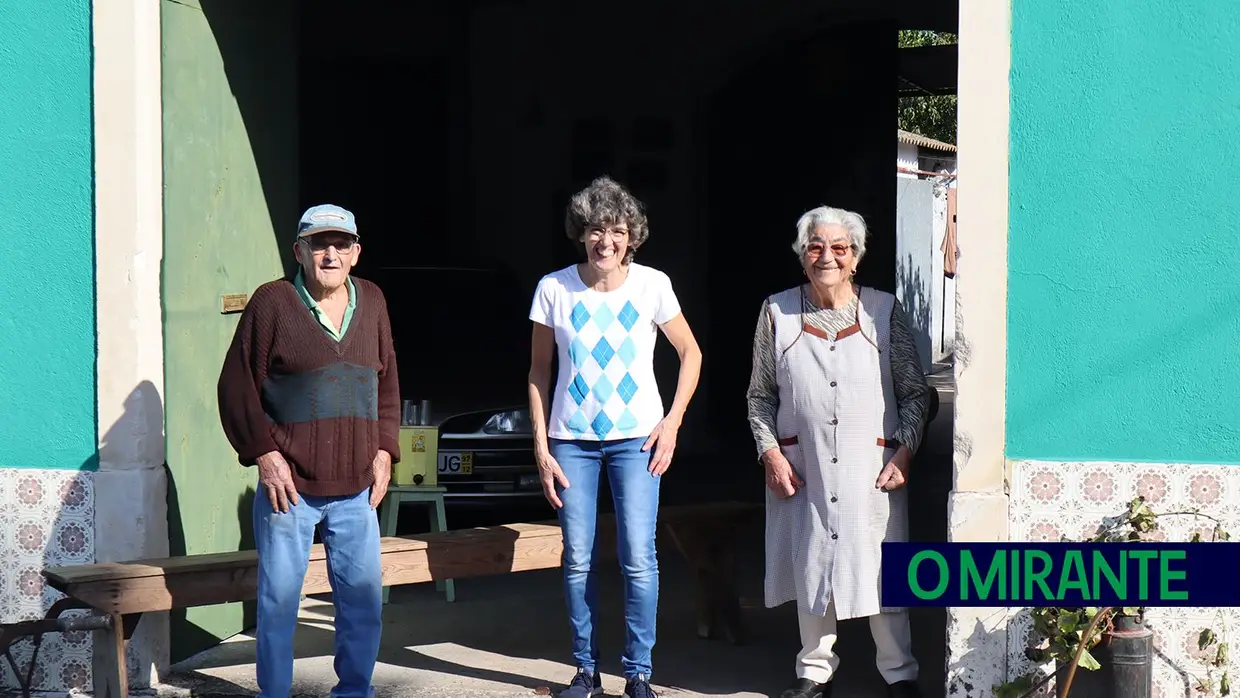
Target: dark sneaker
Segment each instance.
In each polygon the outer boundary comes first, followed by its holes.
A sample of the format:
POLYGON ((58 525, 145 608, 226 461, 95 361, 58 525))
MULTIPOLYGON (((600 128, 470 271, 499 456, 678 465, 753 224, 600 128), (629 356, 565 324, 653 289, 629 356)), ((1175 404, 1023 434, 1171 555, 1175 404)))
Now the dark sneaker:
POLYGON ((784 691, 780 694, 780 698, 831 698, 833 686, 832 682, 819 684, 811 680, 802 678, 796 681, 784 691))
POLYGON ((623 698, 656 698, 656 695, 650 686, 648 679, 645 675, 640 674, 626 681, 623 698))
POLYGON ((601 678, 597 673, 586 669, 579 669, 568 687, 558 694, 558 698, 592 698, 603 693, 601 678))
POLYGON ((889 698, 921 698, 921 694, 916 682, 911 680, 903 680, 889 685, 887 694, 889 698))

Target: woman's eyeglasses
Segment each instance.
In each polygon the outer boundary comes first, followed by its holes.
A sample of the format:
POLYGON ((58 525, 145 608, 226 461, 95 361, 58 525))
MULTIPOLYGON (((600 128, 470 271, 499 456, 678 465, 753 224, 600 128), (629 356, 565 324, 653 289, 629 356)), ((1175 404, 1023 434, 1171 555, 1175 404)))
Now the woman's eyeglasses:
MULTIPOLYGON (((812 242, 807 245, 806 250, 807 254, 812 258, 818 258, 829 248, 821 242, 812 242)), ((829 246, 831 254, 835 257, 845 257, 851 249, 851 245, 840 243, 836 243, 829 246)))
POLYGON ((611 239, 616 242, 623 241, 630 232, 625 228, 615 228, 607 229, 597 226, 588 228, 586 234, 588 240, 595 241, 601 240, 606 235, 610 235, 611 239))

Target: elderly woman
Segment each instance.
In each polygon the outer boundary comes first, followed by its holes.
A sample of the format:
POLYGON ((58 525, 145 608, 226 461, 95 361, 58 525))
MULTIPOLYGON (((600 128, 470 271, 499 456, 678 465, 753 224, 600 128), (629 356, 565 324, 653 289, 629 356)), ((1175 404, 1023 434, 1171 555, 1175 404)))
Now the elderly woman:
POLYGON ((749 419, 767 482, 765 601, 768 608, 795 600, 803 649, 796 660, 796 679, 782 698, 829 697, 839 660, 834 651, 838 620, 867 616, 877 650, 876 662, 893 698, 917 697, 918 663, 911 654, 908 610, 880 607, 881 542, 907 540, 907 484, 910 462, 919 445, 929 402, 929 390, 905 316, 893 294, 856 285, 853 278, 866 249, 867 228, 859 214, 821 206, 801 216, 794 245, 807 282, 768 297, 762 306, 757 325, 748 398, 749 419))
POLYGON ((577 672, 562 698, 584 698, 602 693, 595 629, 598 619, 593 562, 600 475, 607 478, 616 512, 619 561, 624 581, 627 636, 622 660, 627 698, 654 698, 649 683, 659 587, 655 541, 660 479, 671 464, 679 427, 697 384, 702 356, 666 274, 633 261, 635 252, 648 238, 647 220, 640 203, 622 186, 604 176, 573 196, 567 208, 566 233, 583 253, 584 261, 546 275, 537 285, 529 317, 533 322, 529 394, 537 460, 545 496, 557 512, 564 536, 563 575, 577 672), (653 354, 660 329, 680 355, 679 381, 667 414, 653 371, 653 354), (551 393, 552 355, 558 355, 558 375, 551 393))

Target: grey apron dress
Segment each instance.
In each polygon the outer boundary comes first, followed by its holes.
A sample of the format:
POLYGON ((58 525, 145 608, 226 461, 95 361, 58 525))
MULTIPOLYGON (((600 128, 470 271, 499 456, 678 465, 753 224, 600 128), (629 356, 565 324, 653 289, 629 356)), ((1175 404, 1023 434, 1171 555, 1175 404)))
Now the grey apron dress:
POLYGON ((891 294, 861 286, 855 325, 832 336, 802 323, 802 291, 798 286, 771 297, 777 382, 780 400, 776 421, 781 450, 805 485, 791 498, 783 499, 766 489, 765 603, 769 608, 794 600, 802 613, 823 616, 833 598, 837 618, 842 620, 904 609, 881 606, 881 543, 908 541, 907 487, 889 492, 874 487, 880 472, 896 451, 895 435, 899 420, 888 357, 890 316, 895 299, 891 294))

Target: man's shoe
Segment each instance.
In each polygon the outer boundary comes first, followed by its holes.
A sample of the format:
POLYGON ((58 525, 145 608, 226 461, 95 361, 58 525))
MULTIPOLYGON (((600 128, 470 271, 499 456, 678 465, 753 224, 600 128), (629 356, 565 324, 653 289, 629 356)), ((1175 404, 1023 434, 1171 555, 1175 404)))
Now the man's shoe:
POLYGON ((833 686, 832 682, 823 683, 819 684, 809 679, 802 678, 797 680, 788 688, 780 694, 780 698, 831 698, 833 686))
POLYGON ((601 678, 596 672, 580 668, 567 688, 558 694, 558 698, 592 698, 603 693, 601 678))
POLYGON ((623 694, 624 698, 656 698, 656 695, 650 686, 648 679, 645 675, 640 674, 626 681, 625 689, 623 694))
POLYGON ((889 685, 887 694, 889 698, 921 698, 921 694, 916 682, 911 680, 903 680, 889 685))

